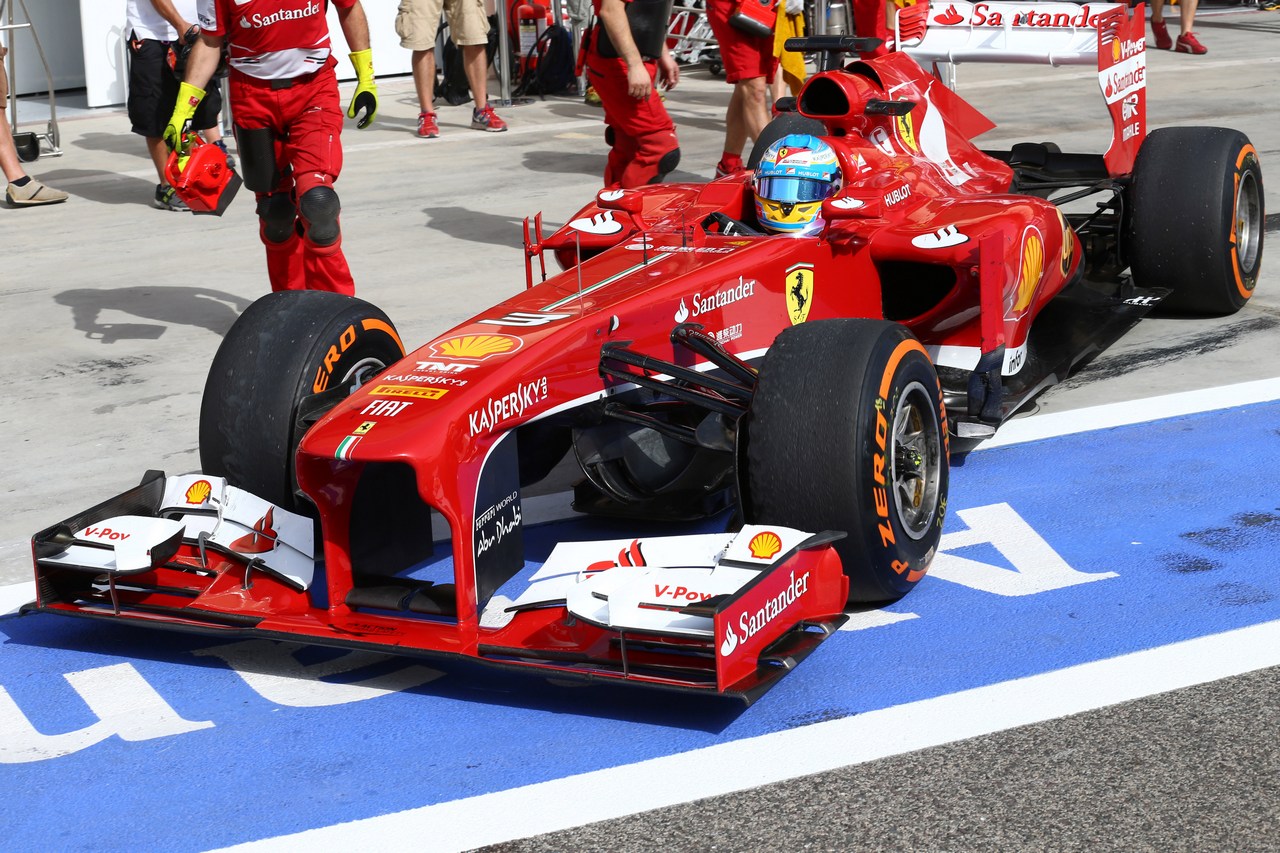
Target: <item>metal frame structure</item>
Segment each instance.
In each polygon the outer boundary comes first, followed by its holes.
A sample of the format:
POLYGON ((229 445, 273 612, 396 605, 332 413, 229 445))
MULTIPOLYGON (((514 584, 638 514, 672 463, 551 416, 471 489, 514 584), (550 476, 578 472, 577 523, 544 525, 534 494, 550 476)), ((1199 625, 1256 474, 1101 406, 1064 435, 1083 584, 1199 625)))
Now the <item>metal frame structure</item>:
MULTIPOLYGON (((45 132, 34 134, 42 142, 40 155, 61 156, 60 137, 56 115, 56 99, 51 72, 37 32, 24 0, 16 0, 13 5, 6 0, 0 0, 0 31, 11 32, 29 30, 46 76, 50 115, 45 132), (26 22, 14 22, 15 5, 20 7, 26 22)), ((18 126, 15 74, 15 43, 10 39, 7 71, 10 83, 9 100, 11 129, 16 135, 18 126)))

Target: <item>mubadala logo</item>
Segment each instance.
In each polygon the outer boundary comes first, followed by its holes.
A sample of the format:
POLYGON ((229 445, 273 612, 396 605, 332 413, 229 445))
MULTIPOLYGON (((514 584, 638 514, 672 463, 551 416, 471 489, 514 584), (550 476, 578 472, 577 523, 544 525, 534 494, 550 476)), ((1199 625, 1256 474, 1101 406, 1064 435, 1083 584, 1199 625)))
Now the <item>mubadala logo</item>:
POLYGON ((787 586, 775 596, 767 600, 762 606, 752 613, 744 612, 739 615, 737 633, 732 624, 726 626, 725 638, 720 647, 721 656, 727 657, 733 653, 740 643, 748 640, 775 619, 807 592, 810 573, 806 572, 798 578, 792 572, 787 586))

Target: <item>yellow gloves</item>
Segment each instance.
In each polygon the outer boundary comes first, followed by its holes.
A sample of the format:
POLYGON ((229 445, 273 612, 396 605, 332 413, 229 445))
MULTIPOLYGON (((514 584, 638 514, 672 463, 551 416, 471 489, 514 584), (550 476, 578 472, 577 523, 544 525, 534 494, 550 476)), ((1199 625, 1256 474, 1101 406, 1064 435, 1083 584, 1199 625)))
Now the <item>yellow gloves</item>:
POLYGON ((172 114, 163 132, 163 139, 170 150, 175 150, 183 147, 183 137, 196 109, 206 94, 205 90, 198 88, 183 81, 180 85, 178 97, 172 114))
POLYGON ((374 77, 371 48, 349 54, 349 57, 357 75, 357 85, 347 112, 347 118, 356 118, 358 113, 363 113, 357 124, 357 129, 364 129, 374 121, 377 113, 377 87, 374 77))

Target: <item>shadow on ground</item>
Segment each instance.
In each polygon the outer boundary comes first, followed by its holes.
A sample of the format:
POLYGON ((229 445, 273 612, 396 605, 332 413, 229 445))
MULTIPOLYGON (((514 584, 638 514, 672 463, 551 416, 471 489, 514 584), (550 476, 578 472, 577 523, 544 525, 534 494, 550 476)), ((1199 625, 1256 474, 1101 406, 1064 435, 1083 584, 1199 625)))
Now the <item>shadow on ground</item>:
POLYGON ((239 315, 249 304, 249 300, 220 291, 205 288, 162 286, 133 286, 107 289, 78 289, 63 291, 55 297, 56 303, 70 307, 75 328, 89 338, 109 345, 122 340, 153 340, 161 337, 170 325, 184 325, 207 329, 220 336, 225 334, 239 315), (161 321, 161 323, 102 322, 103 311, 121 312, 145 320, 161 321))

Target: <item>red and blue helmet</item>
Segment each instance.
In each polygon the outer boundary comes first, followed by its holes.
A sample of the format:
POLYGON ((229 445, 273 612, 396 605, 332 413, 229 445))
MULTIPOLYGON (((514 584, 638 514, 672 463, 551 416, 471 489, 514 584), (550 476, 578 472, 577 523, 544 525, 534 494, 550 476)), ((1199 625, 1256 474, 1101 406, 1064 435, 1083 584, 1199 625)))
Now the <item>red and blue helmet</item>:
POLYGON ((807 134, 791 134, 781 138, 767 148, 756 169, 754 182, 756 215, 760 225, 772 231, 798 236, 816 233, 824 226, 821 214, 822 202, 836 192, 840 185, 840 169, 835 151, 823 139, 807 134))

